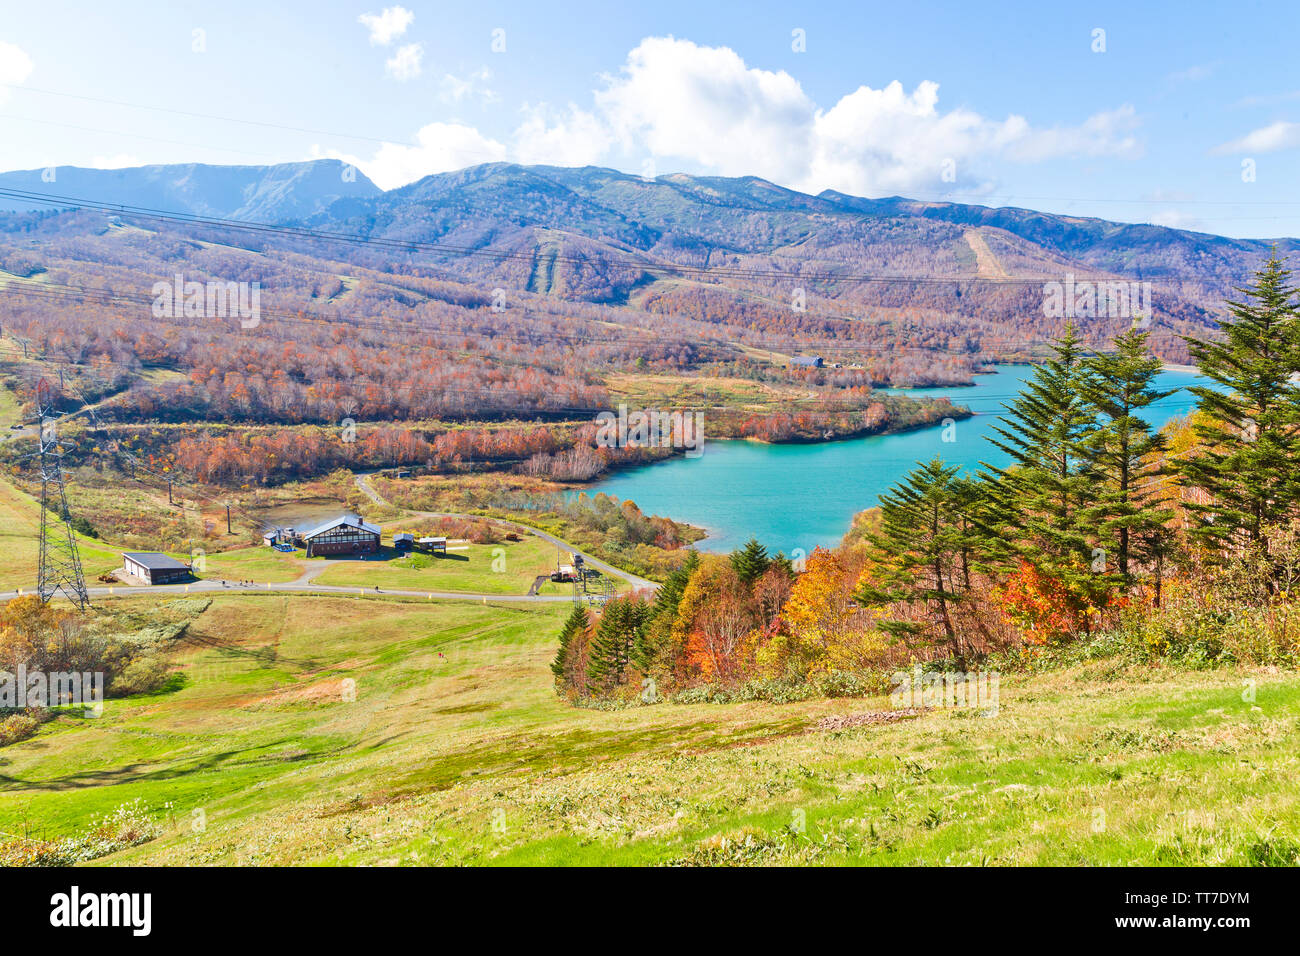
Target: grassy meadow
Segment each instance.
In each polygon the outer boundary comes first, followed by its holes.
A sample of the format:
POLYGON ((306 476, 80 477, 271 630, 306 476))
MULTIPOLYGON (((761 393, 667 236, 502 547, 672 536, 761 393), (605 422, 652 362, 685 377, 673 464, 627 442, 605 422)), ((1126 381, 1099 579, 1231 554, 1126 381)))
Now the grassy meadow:
MULTIPOLYGON (((249 593, 217 596, 168 653, 180 676, 165 693, 109 701, 100 720, 58 717, 31 739, 0 749, 0 832, 51 838, 75 834, 121 804, 140 799, 162 828, 152 841, 98 859, 100 864, 703 864, 1242 864, 1292 861, 1300 843, 1300 798, 1294 785, 1300 760, 1300 679, 1294 673, 1130 668, 1105 659, 1036 675, 1003 675, 996 717, 954 708, 842 729, 821 725, 829 717, 892 711, 888 699, 644 706, 619 711, 577 710, 553 695, 548 665, 566 606, 515 606, 249 593)), ((147 608, 147 598, 117 599, 147 608)))
POLYGON ((399 557, 390 554, 388 560, 364 560, 320 559, 330 567, 313 579, 316 584, 404 590, 440 590, 495 594, 526 594, 537 576, 555 570, 557 549, 553 545, 531 535, 518 542, 503 541, 495 544, 450 543, 446 556, 417 553, 399 557))

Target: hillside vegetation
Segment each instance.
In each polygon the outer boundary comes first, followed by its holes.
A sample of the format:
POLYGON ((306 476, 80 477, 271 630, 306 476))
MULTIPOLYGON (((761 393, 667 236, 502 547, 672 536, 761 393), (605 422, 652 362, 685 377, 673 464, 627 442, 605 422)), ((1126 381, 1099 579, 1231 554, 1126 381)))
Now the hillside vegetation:
POLYGON ((27 837, 0 845, 0 856, 12 862, 113 849, 95 862, 149 864, 720 863, 1013 864, 1295 864, 1300 841, 1300 804, 1293 786, 1300 719, 1300 684, 1293 675, 1225 668, 1192 672, 1132 665, 1113 655, 1043 663, 1040 673, 1005 673, 995 718, 942 708, 902 719, 880 719, 892 706, 887 698, 771 703, 664 705, 609 712, 571 709, 547 687, 552 633, 566 610, 248 595, 218 597, 170 648, 180 680, 153 696, 111 700, 98 721, 60 717, 33 739, 4 748, 0 831, 27 837))

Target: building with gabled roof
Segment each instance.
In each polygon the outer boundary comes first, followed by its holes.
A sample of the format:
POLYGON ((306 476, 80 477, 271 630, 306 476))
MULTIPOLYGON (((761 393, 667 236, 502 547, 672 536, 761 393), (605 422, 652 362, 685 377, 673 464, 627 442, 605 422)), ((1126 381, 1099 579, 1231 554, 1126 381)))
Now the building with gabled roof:
POLYGON ((345 514, 301 533, 300 537, 304 544, 307 557, 327 555, 377 553, 380 548, 381 529, 377 526, 367 523, 357 515, 345 514))
POLYGON ((132 576, 149 584, 161 584, 181 582, 188 580, 193 576, 190 566, 163 553, 151 552, 132 552, 123 554, 124 570, 132 576))

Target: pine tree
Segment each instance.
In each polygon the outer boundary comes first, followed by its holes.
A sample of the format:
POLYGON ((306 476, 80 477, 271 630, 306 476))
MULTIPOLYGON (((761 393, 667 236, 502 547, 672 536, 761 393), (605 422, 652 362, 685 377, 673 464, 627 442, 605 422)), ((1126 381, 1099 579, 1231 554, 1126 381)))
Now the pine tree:
POLYGON ((650 606, 637 598, 629 596, 612 600, 605 605, 591 643, 587 666, 587 686, 591 692, 608 692, 625 683, 634 647, 641 638, 650 619, 650 606))
POLYGON ((1100 547, 1092 566, 1096 572, 1099 558, 1104 574, 1113 558, 1120 586, 1131 585, 1133 559, 1154 557, 1150 549, 1161 541, 1160 531, 1173 513, 1161 506, 1164 502, 1159 479, 1166 473, 1162 462, 1167 440, 1139 415, 1145 408, 1177 391, 1158 389, 1154 384, 1163 364, 1147 352, 1147 334, 1134 329, 1115 338, 1113 352, 1092 356, 1086 364, 1089 373, 1084 384, 1084 396, 1100 415, 1099 429, 1087 439, 1089 463, 1099 488, 1094 504, 1081 510, 1080 523, 1095 531, 1100 547))
POLYGON ((1026 561, 1058 580, 1073 597, 1072 614, 1087 628, 1086 610, 1106 591, 1106 582, 1093 572, 1095 531, 1087 523, 1098 489, 1091 459, 1094 437, 1100 426, 1097 410, 1085 397, 1089 373, 1077 333, 1071 323, 1053 344, 1053 357, 1037 367, 1017 399, 1005 406, 1007 413, 994 428, 990 442, 1012 457, 1012 466, 1000 469, 984 464, 996 486, 991 493, 1007 555, 1026 561))
POLYGON ((1222 388, 1193 387, 1203 420, 1193 426, 1204 447, 1179 464, 1185 485, 1205 490, 1211 501, 1186 505, 1200 520, 1192 532, 1211 546, 1221 549, 1245 542, 1268 554, 1267 527, 1281 521, 1300 499, 1300 389, 1293 378, 1300 369, 1300 319, 1290 272, 1274 252, 1255 276, 1255 285, 1238 289, 1245 301, 1227 303, 1232 317, 1221 323, 1223 342, 1186 339, 1200 372, 1222 388))
POLYGON ((964 539, 963 520, 959 512, 961 490, 957 480, 958 466, 947 466, 938 457, 910 472, 898 485, 880 497, 881 519, 880 529, 867 535, 874 567, 853 596, 863 606, 878 608, 897 603, 921 606, 934 618, 936 634, 926 635, 926 628, 914 621, 886 620, 879 623, 882 630, 905 642, 919 637, 940 636, 949 644, 955 659, 963 659, 961 643, 951 617, 952 606, 966 598, 961 569, 961 556, 964 539))
POLYGON ((730 554, 730 561, 737 575, 744 584, 749 586, 766 572, 772 562, 765 548, 756 539, 751 537, 744 547, 730 554))
POLYGON ((559 647, 551 668, 556 684, 557 690, 572 686, 574 677, 575 658, 580 649, 582 639, 587 633, 590 623, 586 608, 580 604, 575 604, 571 613, 565 622, 559 636, 559 647))
POLYGON ((956 531, 962 587, 968 590, 972 585, 972 573, 987 574, 1003 563, 1006 551, 998 531, 997 520, 999 510, 995 493, 995 486, 981 476, 972 477, 960 476, 953 479, 954 508, 957 526, 956 531))
POLYGON ((691 549, 680 566, 669 573, 663 583, 656 592, 653 607, 654 618, 675 616, 683 593, 692 575, 699 566, 700 556, 698 551, 691 549))
POLYGON ((692 576, 701 564, 698 551, 691 549, 682 564, 668 574, 664 582, 656 592, 653 604, 643 604, 647 620, 640 630, 632 652, 631 662, 644 674, 662 674, 672 662, 663 659, 667 653, 671 629, 676 617, 682 596, 692 576))

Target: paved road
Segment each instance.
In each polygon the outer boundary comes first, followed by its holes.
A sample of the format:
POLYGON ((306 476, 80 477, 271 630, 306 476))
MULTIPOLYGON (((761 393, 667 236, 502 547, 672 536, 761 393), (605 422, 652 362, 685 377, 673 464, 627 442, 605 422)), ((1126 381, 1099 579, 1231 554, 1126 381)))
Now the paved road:
MULTIPOLYGON (((408 511, 415 517, 488 520, 540 538, 570 552, 581 555, 588 566, 593 567, 608 575, 627 581, 635 589, 658 589, 658 584, 617 568, 585 552, 549 533, 528 525, 506 519, 471 514, 415 511, 408 511)), ((373 472, 355 474, 355 483, 377 506, 391 507, 390 503, 381 497, 368 482, 373 472)))
MULTIPOLYGON (((143 586, 121 585, 88 587, 90 597, 120 596, 135 593, 189 593, 193 594, 255 592, 342 595, 398 596, 437 600, 462 600, 478 602, 545 603, 571 602, 572 596, 565 595, 509 594, 381 589, 313 584, 314 578, 331 567, 327 562, 310 566, 296 581, 275 584, 257 583, 247 585, 223 584, 220 580, 206 579, 186 584, 143 586)), ((636 589, 656 589, 659 584, 624 571, 579 550, 554 535, 514 521, 467 514, 414 511, 408 513, 416 517, 489 520, 538 537, 573 553, 581 554, 588 565, 628 582, 636 589)), ((355 475, 357 486, 379 506, 390 506, 368 483, 368 472, 355 475)), ((0 602, 24 594, 34 593, 35 586, 18 591, 0 592, 0 602)))
MULTIPOLYGON (((201 594, 219 592, 232 593, 249 592, 341 595, 402 596, 433 600, 462 600, 478 602, 545 603, 572 602, 571 595, 523 595, 433 591, 422 591, 317 585, 302 580, 278 584, 223 585, 221 581, 206 579, 188 584, 162 585, 139 585, 95 586, 87 589, 91 597, 121 596, 134 594, 177 593, 201 594)), ((33 594, 35 588, 0 593, 0 602, 24 594, 33 594)))

